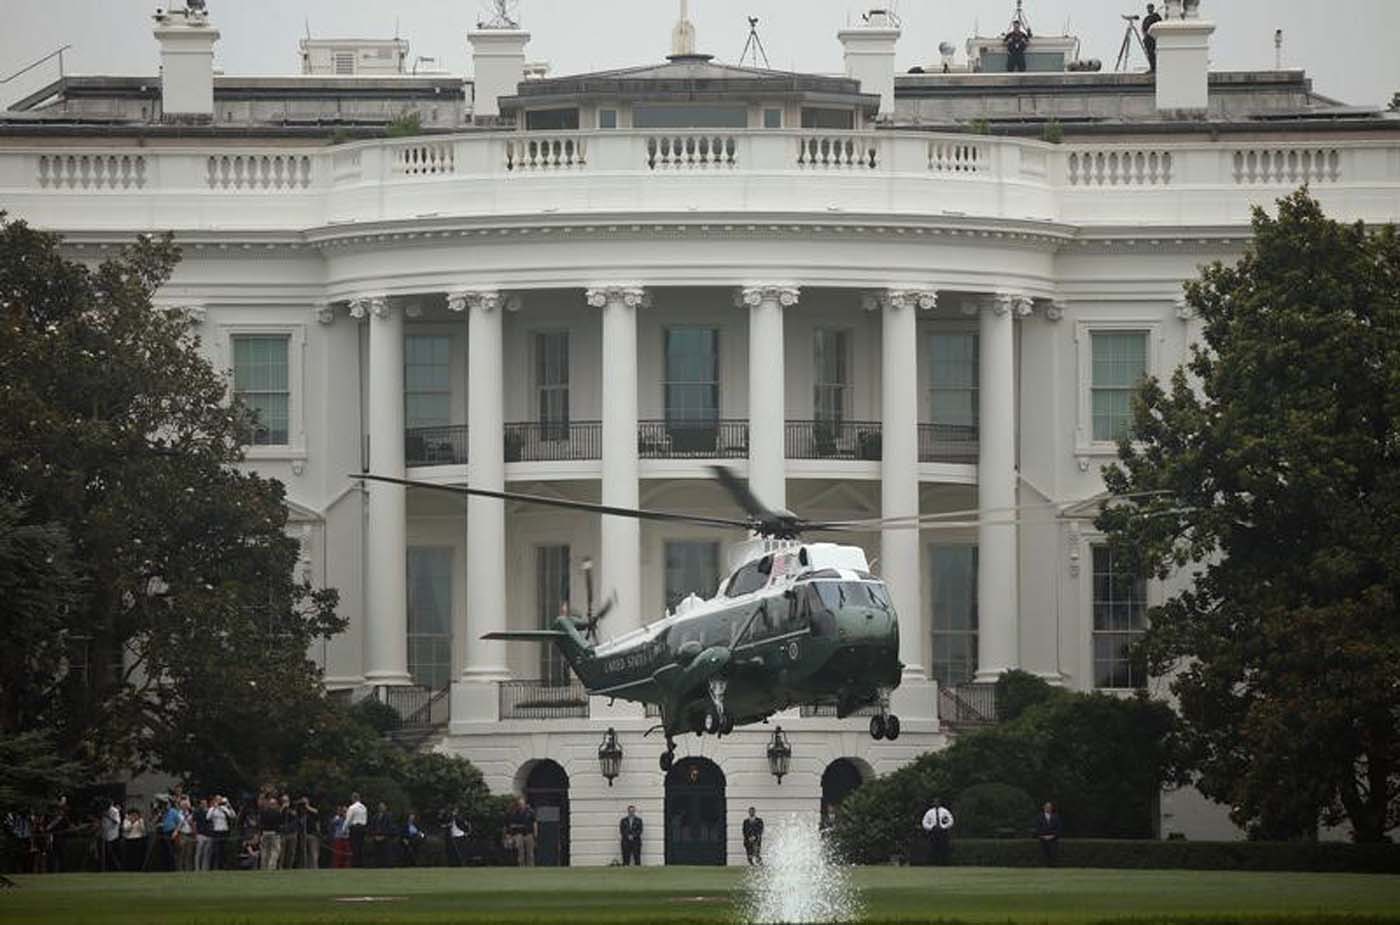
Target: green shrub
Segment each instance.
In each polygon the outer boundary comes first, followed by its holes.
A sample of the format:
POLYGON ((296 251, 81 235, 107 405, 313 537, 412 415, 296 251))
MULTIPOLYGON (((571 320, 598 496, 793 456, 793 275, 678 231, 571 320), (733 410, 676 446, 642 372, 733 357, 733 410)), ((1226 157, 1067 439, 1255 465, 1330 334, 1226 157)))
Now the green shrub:
MULTIPOLYGON (((1386 874, 1400 873, 1400 845, 1378 844, 1271 842, 1196 842, 1188 841, 1063 839, 1060 846, 1060 867, 1115 869, 1175 869, 1194 870, 1343 872, 1386 874)), ((951 862, 954 866, 977 867, 1036 867, 1043 864, 1038 844, 1032 837, 1014 840, 959 838, 954 836, 951 862)), ((910 840, 905 852, 917 861, 923 857, 922 837, 910 840)))
POLYGON ((403 720, 396 709, 372 696, 360 701, 350 708, 349 717, 352 721, 368 727, 381 735, 399 729, 403 720))
POLYGON ((422 134, 422 115, 416 109, 399 115, 388 123, 385 130, 386 138, 399 138, 416 136, 422 134))
POLYGON ((1029 708, 1049 701, 1063 692, 1036 675, 1020 670, 1011 670, 1000 675, 995 684, 995 698, 997 717, 1002 723, 1016 720, 1029 708))
POLYGON ((1042 140, 1048 143, 1055 144, 1063 143, 1064 135, 1063 125, 1056 118, 1051 118, 1043 124, 1042 131, 1042 140))
POLYGON ((955 797, 957 830, 969 838, 1008 838, 1023 837, 1030 833, 1036 811, 1036 803, 1024 790, 1007 784, 989 783, 971 786, 955 797))

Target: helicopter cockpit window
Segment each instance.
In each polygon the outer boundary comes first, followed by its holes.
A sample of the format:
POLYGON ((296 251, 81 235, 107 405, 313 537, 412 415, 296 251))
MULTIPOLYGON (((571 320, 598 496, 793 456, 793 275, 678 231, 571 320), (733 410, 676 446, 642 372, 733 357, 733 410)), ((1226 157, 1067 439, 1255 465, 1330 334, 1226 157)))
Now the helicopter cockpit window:
POLYGON ((887 592, 883 585, 874 583, 848 582, 816 582, 809 586, 816 591, 824 608, 833 611, 848 607, 872 607, 888 611, 891 607, 887 592))
POLYGON ((764 587, 768 581, 768 572, 764 568, 765 562, 771 570, 771 561, 767 557, 747 564, 733 575, 725 592, 726 596, 732 598, 752 593, 764 587))

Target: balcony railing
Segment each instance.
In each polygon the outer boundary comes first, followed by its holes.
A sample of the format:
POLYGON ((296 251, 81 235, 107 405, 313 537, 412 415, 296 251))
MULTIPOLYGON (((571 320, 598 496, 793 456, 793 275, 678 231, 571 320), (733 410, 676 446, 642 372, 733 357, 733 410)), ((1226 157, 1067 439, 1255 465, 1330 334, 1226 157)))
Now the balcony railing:
POLYGON ((450 718, 450 688, 435 690, 428 687, 412 685, 408 686, 387 686, 379 689, 380 698, 399 715, 401 721, 400 728, 405 730, 437 728, 446 725, 450 718))
POLYGON ((464 425, 410 429, 405 432, 405 462, 407 466, 464 465, 468 462, 468 428, 464 425))
POLYGON ((789 421, 786 425, 786 458, 800 460, 860 460, 879 461, 882 457, 881 423, 875 422, 838 421, 818 420, 814 421, 789 421))
POLYGON ((601 459, 602 441, 602 424, 596 421, 581 422, 545 423, 517 423, 505 425, 505 462, 543 462, 596 460, 601 459))
POLYGON ((554 685, 539 680, 503 681, 499 686, 501 719, 551 720, 556 719, 587 718, 589 714, 589 704, 586 689, 577 682, 566 685, 554 685))
POLYGON ((638 440, 639 456, 644 459, 742 459, 748 456, 748 422, 740 420, 714 420, 710 421, 639 421, 638 440))
POLYGON ((951 687, 939 687, 939 719, 945 724, 955 727, 975 727, 995 724, 998 720, 995 684, 968 684, 951 687))
MULTIPOLYGON (((838 716, 837 706, 833 703, 820 703, 818 704, 803 704, 800 708, 800 717, 805 718, 834 718, 838 716)), ((866 717, 877 715, 879 711, 878 705, 869 705, 856 710, 851 716, 866 717)))
POLYGON ((976 464, 979 451, 979 435, 977 425, 919 424, 919 458, 921 462, 964 464, 976 464))

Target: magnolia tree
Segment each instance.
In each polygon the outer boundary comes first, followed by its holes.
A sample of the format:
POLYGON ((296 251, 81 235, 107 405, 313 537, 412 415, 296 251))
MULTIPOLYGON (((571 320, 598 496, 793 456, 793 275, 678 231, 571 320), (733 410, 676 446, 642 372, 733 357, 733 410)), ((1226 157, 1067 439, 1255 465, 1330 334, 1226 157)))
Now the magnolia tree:
POLYGON ((1394 229, 1339 225, 1304 190, 1280 202, 1277 218, 1256 210, 1253 242, 1237 266, 1213 265, 1186 291, 1200 322, 1203 343, 1167 383, 1146 382, 1135 405, 1133 432, 1104 476, 1117 497, 1097 521, 1118 551, 1142 573, 1164 578, 1183 572, 1194 580, 1152 612, 1143 650, 1154 672, 1169 675, 1187 726, 1202 792, 1230 806, 1235 821, 1266 837, 1294 837, 1315 831, 1318 824, 1348 823, 1357 841, 1378 842, 1400 822, 1400 435, 1400 241, 1394 229))
POLYGON ((249 411, 231 397, 227 379, 201 355, 187 316, 153 309, 152 296, 169 278, 180 254, 170 239, 143 239, 94 269, 64 258, 58 239, 0 217, 0 511, 0 588, 7 589, 0 664, 0 737, 43 730, 57 753, 82 763, 93 775, 154 764, 179 775, 206 765, 233 768, 243 780, 280 767, 324 716, 319 669, 307 656, 314 642, 342 630, 334 591, 315 589, 294 577, 299 544, 285 533, 287 513, 282 484, 239 469, 243 439, 253 423, 249 411), (9 534, 27 530, 54 549, 65 578, 15 553, 9 534))

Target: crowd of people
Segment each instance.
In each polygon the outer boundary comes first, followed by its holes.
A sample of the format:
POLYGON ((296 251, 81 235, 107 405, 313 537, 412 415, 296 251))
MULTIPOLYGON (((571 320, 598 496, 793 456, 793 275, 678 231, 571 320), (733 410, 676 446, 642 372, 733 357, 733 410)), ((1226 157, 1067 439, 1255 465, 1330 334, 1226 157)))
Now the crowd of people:
MULTIPOLYGON (((192 798, 177 786, 170 793, 157 795, 145 808, 105 799, 85 813, 76 813, 65 798, 50 810, 8 814, 4 822, 9 849, 8 866, 13 872, 32 874, 57 873, 68 869, 94 871, 206 871, 230 869, 257 870, 417 866, 430 833, 415 811, 398 816, 381 800, 371 812, 358 793, 330 809, 319 808, 309 796, 297 796, 270 786, 236 805, 221 794, 192 798)), ((448 865, 467 865, 467 844, 472 828, 465 814, 455 807, 437 819, 448 865)))

